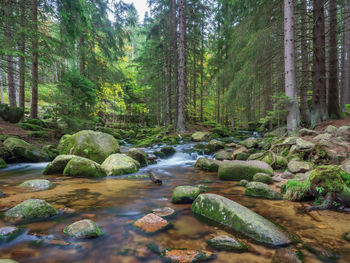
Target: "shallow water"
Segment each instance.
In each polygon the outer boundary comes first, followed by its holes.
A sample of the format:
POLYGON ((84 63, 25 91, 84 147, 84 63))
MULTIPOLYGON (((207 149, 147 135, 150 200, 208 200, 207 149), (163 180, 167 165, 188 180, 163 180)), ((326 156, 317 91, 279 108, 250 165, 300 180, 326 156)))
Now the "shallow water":
MULTIPOLYGON (((342 236, 344 232, 350 231, 350 214, 328 211, 305 213, 302 209, 302 204, 285 201, 273 201, 243 197, 243 188, 235 186, 236 182, 220 181, 214 173, 208 173, 192 168, 198 155, 187 153, 192 145, 177 146, 179 152, 172 158, 146 168, 143 170, 152 169, 163 181, 163 186, 156 186, 149 180, 128 180, 122 177, 113 177, 102 179, 70 178, 59 176, 42 176, 41 173, 46 164, 36 164, 14 165, 0 172, 0 189, 7 195, 0 199, 0 213, 29 198, 45 199, 57 208, 69 207, 77 212, 71 215, 61 215, 49 221, 32 223, 25 225, 26 232, 7 245, 0 245, 0 258, 11 258, 23 262, 120 262, 125 263, 152 262, 162 262, 158 256, 145 250, 146 244, 153 243, 165 248, 210 249, 204 240, 219 234, 232 233, 250 245, 250 252, 240 253, 219 252, 212 262, 269 263, 276 249, 263 247, 237 234, 215 225, 209 225, 194 217, 188 205, 175 205, 170 203, 172 189, 179 185, 195 185, 206 179, 214 180, 214 183, 206 183, 209 187, 209 192, 220 194, 248 207, 283 227, 306 243, 333 250, 340 256, 338 263, 350 262, 350 243, 343 240, 342 236), (172 207, 177 211, 177 215, 169 220, 172 224, 171 228, 164 232, 153 235, 146 235, 134 229, 131 225, 134 221, 142 217, 152 209, 166 206, 172 207), (64 236, 62 231, 65 226, 80 219, 92 219, 102 228, 105 234, 100 238, 84 241, 75 241, 64 236), (18 188, 18 184, 26 180, 44 178, 52 181, 56 187, 48 191, 34 192, 18 188), (68 246, 43 245, 39 240, 53 238, 72 243, 68 246)), ((305 249, 301 249, 305 262, 330 262, 319 259, 305 249)), ((0 218, 0 226, 9 225, 0 218)))

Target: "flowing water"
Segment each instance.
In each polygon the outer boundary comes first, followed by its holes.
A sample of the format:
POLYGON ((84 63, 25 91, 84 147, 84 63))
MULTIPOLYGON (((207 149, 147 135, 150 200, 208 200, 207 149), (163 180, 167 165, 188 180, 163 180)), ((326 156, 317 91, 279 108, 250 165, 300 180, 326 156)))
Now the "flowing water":
MULTIPOLYGON (((177 153, 171 158, 145 168, 153 170, 164 181, 162 186, 155 185, 149 180, 131 180, 121 177, 112 177, 101 179, 73 178, 58 176, 46 176, 40 175, 46 164, 26 164, 14 165, 0 172, 0 189, 7 195, 0 199, 0 213, 29 198, 45 199, 59 209, 65 207, 74 209, 75 213, 69 215, 63 214, 51 220, 24 225, 25 232, 10 243, 0 245, 0 258, 11 258, 23 262, 118 262, 125 263, 152 262, 162 262, 158 255, 148 252, 145 248, 147 244, 153 243, 163 248, 210 249, 204 240, 219 234, 233 234, 249 244, 250 252, 240 253, 217 252, 217 256, 212 262, 262 263, 270 262, 276 250, 262 246, 219 226, 202 222, 191 213, 190 205, 175 205, 170 203, 172 189, 179 185, 189 185, 204 184, 209 187, 209 192, 219 194, 238 202, 280 225, 309 245, 325 250, 331 250, 337 253, 340 263, 350 262, 350 243, 342 239, 342 235, 350 229, 350 214, 328 211, 305 213, 302 208, 302 204, 285 201, 272 201, 247 197, 243 195, 244 188, 235 186, 237 182, 220 181, 215 173, 208 173, 195 169, 193 165, 198 156, 189 152, 193 145, 177 146, 177 153), (153 235, 147 235, 133 228, 131 223, 149 213, 152 209, 167 206, 174 208, 177 212, 176 216, 168 220, 173 225, 169 230, 153 235), (104 236, 95 239, 79 241, 66 238, 62 232, 65 226, 81 219, 92 219, 104 230, 104 236), (54 189, 38 192, 29 192, 16 186, 27 179, 50 179, 55 185, 54 189), (212 180, 212 183, 203 183, 202 180, 212 180)), ((330 262, 319 258, 301 247, 305 262, 330 262)), ((0 216, 0 227, 8 225, 0 216)), ((294 249, 301 248, 296 245, 294 249)))

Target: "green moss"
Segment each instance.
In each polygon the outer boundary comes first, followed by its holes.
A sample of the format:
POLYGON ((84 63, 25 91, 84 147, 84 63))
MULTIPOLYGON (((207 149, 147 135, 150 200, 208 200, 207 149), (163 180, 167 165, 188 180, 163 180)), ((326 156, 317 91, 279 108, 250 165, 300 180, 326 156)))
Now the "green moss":
POLYGON ((0 160, 0 169, 7 168, 7 164, 1 157, 0 160))
POLYGON ((99 164, 93 161, 86 158, 80 157, 73 157, 67 164, 63 172, 64 177, 65 176, 82 177, 105 177, 106 175, 105 171, 103 170, 99 164))
POLYGON ((272 184, 273 182, 273 180, 271 176, 263 173, 258 173, 254 175, 253 180, 253 181, 258 182, 259 182, 267 184, 272 184))
POLYGON ((31 131, 27 133, 29 134, 28 135, 32 137, 39 138, 47 138, 51 137, 46 133, 48 132, 42 131, 31 131))
POLYGON ((42 120, 38 119, 30 119, 28 120, 27 120, 23 123, 27 123, 43 127, 43 128, 47 128, 47 127, 46 123, 42 120))
POLYGON ((98 237, 102 235, 102 231, 101 230, 96 224, 96 223, 90 220, 81 220, 79 221, 74 223, 68 226, 63 230, 64 234, 74 238, 93 238, 98 237))
POLYGON ((21 129, 35 131, 43 131, 43 127, 37 125, 24 122, 21 123, 17 125, 21 128, 21 129))
POLYGON ((285 194, 287 199, 291 201, 299 201, 303 200, 309 195, 310 187, 310 182, 307 180, 302 182, 294 179, 287 181, 287 183, 283 185, 281 191, 285 194))
POLYGON ((344 181, 346 185, 350 187, 350 174, 347 173, 343 171, 340 171, 340 175, 343 180, 344 181))
POLYGON ((192 203, 197 197, 201 192, 200 188, 196 187, 188 186, 177 186, 173 191, 171 202, 174 203, 192 203))
POLYGON ((345 184, 341 176, 342 172, 343 172, 341 168, 336 166, 330 165, 328 166, 320 166, 313 170, 309 179, 310 181, 312 190, 314 195, 317 196, 317 192, 319 195, 323 195, 326 193, 332 192, 333 193, 338 193, 342 192, 345 184), (316 187, 321 187, 324 189, 322 193, 316 190, 316 187))
POLYGON ((245 179, 249 181, 251 181, 253 177, 255 174, 260 172, 272 175, 273 173, 273 169, 265 163, 257 161, 247 161, 249 162, 241 161, 232 161, 230 162, 225 162, 221 164, 220 165, 218 171, 218 175, 220 179, 227 180, 240 180, 245 179))
POLYGON ((272 189, 267 185, 263 183, 259 182, 251 182, 246 185, 245 195, 255 197, 259 197, 274 200, 278 200, 282 199, 282 196, 277 192, 272 189))

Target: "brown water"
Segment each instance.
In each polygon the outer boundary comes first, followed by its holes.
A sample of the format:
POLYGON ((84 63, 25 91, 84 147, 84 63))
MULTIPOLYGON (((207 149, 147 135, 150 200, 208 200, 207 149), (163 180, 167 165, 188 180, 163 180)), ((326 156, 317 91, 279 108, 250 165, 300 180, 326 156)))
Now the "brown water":
MULTIPOLYGON (((163 180, 163 186, 156 186, 148 180, 128 180, 116 177, 103 179, 86 179, 66 178, 59 176, 41 176, 44 165, 34 165, 6 170, 0 173, 0 189, 7 195, 0 199, 0 211, 4 211, 29 198, 45 199, 57 208, 68 207, 74 209, 76 213, 58 217, 52 220, 24 225, 28 231, 7 245, 0 245, 0 258, 11 258, 23 262, 118 262, 127 263, 150 262, 162 262, 158 255, 147 252, 145 248, 147 244, 154 243, 164 248, 210 249, 204 240, 219 234, 234 234, 239 237, 251 247, 250 252, 240 253, 217 252, 217 257, 212 262, 262 263, 270 262, 276 250, 258 245, 243 237, 218 226, 206 224, 193 216, 189 205, 174 205, 170 203, 172 189, 179 185, 194 185, 205 179, 212 179, 214 183, 207 183, 210 192, 222 195, 250 208, 261 215, 284 227, 291 233, 299 237, 303 242, 334 251, 340 256, 338 263, 350 262, 350 243, 341 239, 344 232, 350 231, 350 214, 329 211, 313 212, 309 214, 303 212, 301 204, 287 201, 271 201, 251 198, 243 196, 243 188, 235 186, 235 182, 220 181, 215 174, 193 169, 193 161, 186 160, 181 154, 152 168, 163 180), (166 206, 173 207, 178 214, 169 220, 173 225, 171 229, 155 235, 145 235, 130 226, 134 221, 149 213, 151 209, 166 206), (88 218, 94 220, 103 230, 105 234, 100 238, 84 241, 75 241, 64 236, 62 231, 65 226, 75 221, 88 218), (54 182, 55 187, 49 191, 32 192, 15 187, 27 179, 45 178, 54 182), (47 236, 72 243, 68 246, 44 245, 37 242, 38 236, 43 237, 47 236)), ((305 249, 301 249, 305 262, 323 262, 305 249)), ((9 225, 0 218, 0 226, 9 225)), ((293 248, 301 247, 296 244, 293 248)))

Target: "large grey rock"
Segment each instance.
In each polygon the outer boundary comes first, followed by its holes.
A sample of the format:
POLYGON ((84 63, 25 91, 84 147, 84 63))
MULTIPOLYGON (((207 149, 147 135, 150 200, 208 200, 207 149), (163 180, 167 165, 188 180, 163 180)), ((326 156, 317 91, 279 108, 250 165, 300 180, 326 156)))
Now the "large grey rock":
POLYGON ((148 156, 146 152, 140 149, 134 148, 130 148, 127 154, 129 156, 140 163, 141 166, 147 166, 147 160, 148 156))
POLYGON ((255 197, 260 197, 273 200, 280 200, 283 198, 282 195, 272 189, 266 184, 259 182, 251 182, 246 185, 245 195, 255 197))
POLYGON ((323 140, 328 141, 333 137, 333 135, 328 133, 326 133, 318 135, 315 137, 314 138, 315 141, 319 141, 323 140))
POLYGON ((195 167, 200 168, 206 171, 213 172, 217 172, 218 170, 219 165, 218 164, 215 160, 207 159, 203 157, 202 157, 198 159, 195 165, 195 167))
POLYGON ((71 159, 68 163, 63 172, 64 177, 65 176, 80 177, 93 177, 97 178, 100 177, 104 177, 106 176, 106 172, 102 169, 101 165, 94 161, 83 157, 77 156, 71 159))
POLYGON ((114 154, 110 156, 102 163, 102 167, 109 176, 112 175, 120 175, 134 173, 138 171, 140 166, 139 162, 128 156, 124 154, 114 154))
POLYGON ((300 138, 296 140, 296 149, 299 151, 303 151, 312 150, 315 146, 315 144, 311 142, 304 140, 300 138))
POLYGON ((84 130, 69 136, 63 136, 59 143, 58 148, 60 154, 65 154, 76 155, 90 159, 98 163, 102 163, 106 158, 112 154, 119 152, 119 145, 117 140, 111 135, 105 133, 88 130, 84 130))
POLYGON ((53 187, 53 185, 50 181, 43 179, 34 179, 32 180, 28 180, 19 185, 19 187, 20 187, 33 190, 36 191, 40 191, 47 190, 53 187))
POLYGON ((8 242, 12 240, 17 237, 17 236, 21 234, 21 232, 22 232, 20 228, 12 226, 8 226, 4 227, 1 227, 0 230, 0 244, 4 242, 8 242))
POLYGON ((86 220, 81 220, 74 223, 68 226, 63 230, 64 234, 65 234, 71 237, 76 238, 82 239, 93 238, 98 237, 102 235, 102 233, 101 229, 97 226, 95 222, 88 220, 84 219, 86 220))
POLYGON ((309 162, 300 161, 296 159, 292 159, 288 164, 288 167, 289 171, 295 174, 298 173, 304 173, 308 171, 312 170, 312 164, 308 163, 309 162))
POLYGON ((69 161, 74 157, 76 157, 76 155, 59 155, 51 162, 47 165, 43 172, 43 174, 47 175, 56 174, 62 174, 69 161))
POLYGON ((191 186, 178 186, 173 190, 172 199, 171 198, 172 203, 192 203, 197 197, 201 192, 200 188, 191 186))
POLYGON ((222 224, 255 240, 269 245, 280 246, 291 243, 290 238, 278 227, 268 220, 245 207, 231 200, 221 196, 213 194, 200 194, 192 205, 192 211, 195 213, 222 224))
POLYGON ((240 145, 242 145, 249 149, 249 148, 253 148, 258 147, 259 142, 258 139, 254 138, 249 138, 245 140, 241 142, 240 141, 240 145))
POLYGON ((4 145, 8 150, 12 152, 17 159, 24 159, 25 161, 36 162, 42 162, 49 161, 49 157, 47 153, 42 149, 36 146, 30 144, 20 139, 12 137, 8 137, 4 142, 4 145))
POLYGON ((209 140, 210 136, 210 133, 206 132, 194 132, 196 133, 192 134, 192 136, 191 136, 193 141, 198 142, 205 141, 209 140))
POLYGON ((221 141, 215 140, 216 139, 212 140, 208 143, 207 148, 211 154, 212 153, 215 152, 221 149, 224 149, 225 147, 225 143, 221 141))

